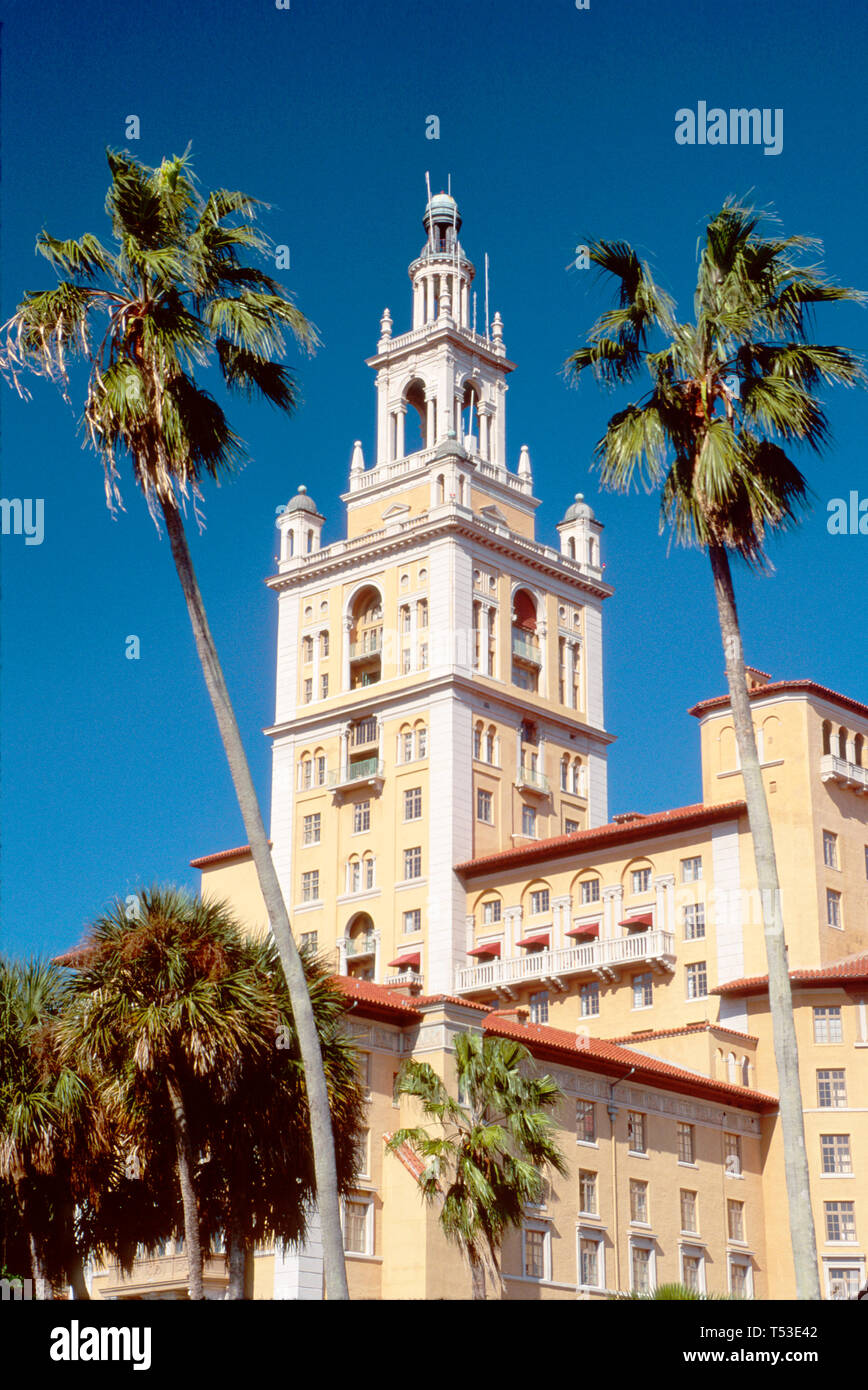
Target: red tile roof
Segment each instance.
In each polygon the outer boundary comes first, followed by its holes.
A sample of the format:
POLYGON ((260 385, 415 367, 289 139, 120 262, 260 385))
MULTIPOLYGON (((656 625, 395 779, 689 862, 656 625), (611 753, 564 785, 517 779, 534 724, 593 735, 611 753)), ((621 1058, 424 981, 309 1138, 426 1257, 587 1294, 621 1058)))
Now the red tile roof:
POLYGON ((737 800, 713 806, 700 803, 649 814, 625 823, 614 821, 598 827, 549 838, 515 849, 497 852, 457 864, 455 870, 466 877, 475 877, 491 870, 536 863, 542 860, 576 855, 580 851, 623 844, 669 834, 675 830, 697 828, 737 817, 746 810, 745 801, 737 800))
MULTIPOLYGON (((868 952, 859 952, 824 967, 790 970, 789 975, 792 985, 823 987, 841 981, 868 982, 868 952)), ((768 975, 761 975, 752 977, 744 977, 724 983, 710 990, 710 994, 725 995, 757 995, 765 993, 768 987, 768 975)))
POLYGON ((417 1006, 418 1000, 405 996, 400 992, 372 982, 353 977, 336 975, 332 977, 334 982, 344 994, 348 1000, 360 1006, 360 1012, 373 1014, 380 1017, 402 1022, 421 1021, 422 1015, 417 1006))
MULTIPOLYGON (((418 1182, 425 1170, 426 1165, 412 1147, 406 1141, 392 1151, 414 1179, 418 1182)), ((384 1143, 388 1144, 393 1137, 391 1132, 383 1134, 384 1143)))
MULTIPOLYGON (((847 696, 842 695, 811 680, 786 680, 773 682, 750 689, 749 694, 751 699, 761 699, 773 694, 795 691, 822 698, 864 718, 868 718, 868 706, 847 696)), ((728 694, 702 701, 690 708, 687 713, 698 718, 710 710, 728 708, 730 701, 728 694)))
POLYGON ((758 1038, 715 1021, 706 1021, 688 1024, 677 1028, 648 1030, 613 1037, 606 1040, 615 1043, 643 1043, 651 1039, 702 1032, 713 1030, 724 1032, 728 1035, 740 1038, 754 1043, 758 1043, 758 1038))
POLYGON ((778 1102, 775 1097, 737 1085, 709 1078, 604 1040, 582 1036, 545 1025, 519 1024, 506 1019, 490 1016, 485 1022, 485 1033, 509 1038, 524 1043, 535 1056, 561 1062, 568 1061, 575 1066, 624 1079, 631 1070, 637 1082, 760 1113, 776 1110, 778 1102))
POLYGON ((196 868, 212 867, 221 862, 228 862, 232 860, 250 856, 251 850, 249 844, 214 853, 190 860, 190 866, 196 868))

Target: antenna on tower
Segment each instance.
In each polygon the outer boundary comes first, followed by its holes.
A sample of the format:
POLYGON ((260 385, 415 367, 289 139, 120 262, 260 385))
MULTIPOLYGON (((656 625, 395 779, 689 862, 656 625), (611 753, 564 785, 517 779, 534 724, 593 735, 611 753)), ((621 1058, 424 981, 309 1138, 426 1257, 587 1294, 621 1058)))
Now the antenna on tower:
POLYGON ((477 311, 477 293, 473 292, 473 305, 472 328, 474 334, 476 333, 477 311))
POLYGON ((485 253, 485 336, 487 341, 489 338, 489 258, 488 253, 485 253))
POLYGON ((447 186, 447 192, 451 197, 451 172, 447 177, 448 181, 447 186))
POLYGON ((427 210, 428 218, 428 243, 430 251, 432 244, 433 222, 430 209, 432 198, 429 171, 425 173, 428 204, 427 210))

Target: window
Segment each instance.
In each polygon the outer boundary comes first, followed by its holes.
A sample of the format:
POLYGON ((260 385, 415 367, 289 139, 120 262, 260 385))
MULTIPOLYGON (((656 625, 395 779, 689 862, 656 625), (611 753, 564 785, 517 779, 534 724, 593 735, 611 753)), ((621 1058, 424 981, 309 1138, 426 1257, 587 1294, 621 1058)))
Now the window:
POLYGON ((347 893, 359 893, 361 886, 361 862, 357 859, 353 859, 348 862, 347 871, 347 893))
POLYGON ((477 760, 482 760, 482 740, 483 736, 481 724, 474 729, 473 736, 473 757, 477 760))
POLYGON ((411 657, 411 652, 409 648, 402 649, 401 658, 401 673, 406 674, 410 673, 412 668, 411 657))
POLYGON ((651 972, 644 972, 634 976, 632 982, 633 999, 632 1006, 634 1010, 650 1007, 653 1003, 653 977, 651 972))
POLYGON ((369 799, 364 801, 356 802, 353 807, 353 833, 356 834, 370 831, 371 822, 370 817, 370 812, 371 804, 369 799))
POLYGON ((564 830, 564 834, 572 834, 577 832, 581 829, 579 822, 569 819, 565 819, 564 830))
POLYGON ((327 698, 329 690, 329 678, 327 674, 323 674, 320 679, 320 698, 324 699, 327 698))
POLYGON ((400 630, 402 634, 409 634, 411 630, 411 615, 409 606, 402 606, 399 613, 400 625, 400 630))
POLYGON ((702 857, 685 858, 681 862, 681 881, 684 883, 697 882, 702 880, 702 857))
POLYGON ((416 733, 417 757, 420 759, 427 757, 427 749, 428 743, 427 732, 427 728, 421 726, 416 733))
POLYGON ((823 1108, 845 1108, 847 1104, 845 1070, 817 1070, 818 1107, 823 1108))
POLYGON ((684 907, 683 912, 684 940, 705 938, 705 904, 689 904, 684 907))
POLYGON ((490 925, 500 923, 501 919, 501 909, 502 905, 500 900, 492 900, 484 903, 482 908, 483 920, 483 924, 490 925))
POLYGON ((680 1198, 681 1228, 683 1232, 698 1232, 697 1199, 697 1194, 695 1190, 680 1189, 680 1198))
POLYGON ((630 1179, 630 1217, 631 1221, 648 1224, 648 1183, 640 1180, 630 1179))
POLYGON ((629 1150, 636 1153, 646 1153, 646 1135, 645 1114, 641 1112, 628 1111, 628 1122, 627 1126, 629 1150))
POLYGON ((371 1246, 373 1203, 368 1201, 351 1200, 347 1199, 343 1203, 344 1248, 347 1253, 364 1254, 372 1253, 371 1246))
POLYGON ((549 1012, 549 997, 547 991, 542 991, 530 994, 530 1021, 534 1024, 543 1024, 548 1022, 549 1012))
POLYGON ((326 779, 326 761, 325 756, 318 756, 316 759, 316 783, 319 787, 325 785, 326 779))
POLYGON ((526 805, 522 805, 522 835, 531 838, 536 838, 536 809, 526 805))
POLYGON ((742 1242, 745 1240, 744 1211, 744 1202, 728 1198, 727 1203, 727 1231, 729 1239, 742 1242))
POLYGON ((598 1016, 600 1011, 599 1000, 599 981, 592 981, 580 987, 580 1005, 582 1017, 598 1016))
POLYGON ((681 1256, 682 1272, 682 1283, 690 1290, 697 1293, 703 1292, 702 1277, 702 1256, 688 1253, 683 1251, 681 1256))
POLYGON ((588 1143, 596 1143, 596 1133, 595 1106, 594 1102, 586 1100, 576 1100, 576 1120, 577 1142, 588 1143))
POLYGON ((314 870, 302 873, 302 902, 309 902, 319 900, 319 870, 314 870))
POLYGON ((303 759, 301 763, 301 782, 302 790, 307 790, 311 788, 313 784, 313 764, 310 759, 303 759))
POLYGON ((705 998, 707 994, 707 965, 705 961, 686 966, 687 999, 694 999, 705 998))
POLYGON ((421 643, 419 647, 419 669, 427 669, 428 663, 428 643, 421 643))
POLYGON ((303 843, 305 846, 319 844, 321 833, 321 813, 310 814, 303 817, 303 843))
POLYGON ((599 879, 584 880, 580 886, 581 900, 582 904, 590 904, 598 902, 600 898, 600 883, 599 879))
POLYGON ((328 630, 320 633, 320 656, 323 658, 329 657, 330 641, 328 630))
POLYGON ((421 847, 415 847, 404 851, 403 859, 404 869, 404 879, 408 880, 421 877, 421 847))
POLYGON ((550 897, 550 893, 548 889, 537 890, 532 891, 530 895, 530 911, 531 915, 540 915, 549 912, 550 897))
POLYGON ((679 1122, 677 1127, 678 1157, 679 1162, 691 1164, 695 1163, 695 1129, 692 1124, 679 1122))
POLYGON ((738 1134, 727 1132, 724 1135, 724 1161, 725 1171, 728 1176, 742 1176, 742 1161, 741 1138, 738 1134))
POLYGON ((403 912, 403 932, 405 935, 419 932, 421 929, 421 909, 415 909, 403 912))
POLYGON ((422 815, 422 789, 420 787, 405 790, 403 795, 404 803, 404 821, 420 819, 422 815))
POLYGON ((826 1241, 856 1241, 854 1201, 831 1201, 824 1203, 826 1234, 826 1241))
POLYGON ((602 1238, 582 1235, 579 1241, 579 1248, 580 1282, 582 1286, 593 1288, 599 1288, 603 1286, 602 1258, 602 1238))
POLYGON ((598 1215, 597 1198, 597 1172, 586 1170, 579 1170, 579 1208, 582 1213, 598 1215))
POLYGON ((409 762, 413 761, 414 755, 413 751, 414 747, 414 738, 412 732, 404 732, 401 736, 401 760, 405 762, 409 762))
POLYGON ((650 1247, 631 1244, 631 1288, 637 1292, 649 1292, 651 1288, 651 1274, 652 1252, 650 1247))
POLYGON ((303 688, 303 703, 311 703, 313 696, 313 683, 312 678, 304 679, 303 688))
POLYGON ((831 832, 823 831, 823 854, 825 866, 832 869, 838 869, 839 866, 838 861, 837 835, 831 832))
POLYGON ((427 600, 423 599, 418 602, 417 609, 417 628, 424 629, 428 627, 428 605, 427 600))
POLYGON ((827 915, 827 924, 831 927, 841 929, 842 927, 841 900, 842 896, 840 892, 828 888, 826 891, 827 915))
POLYGON ((546 1228, 536 1227, 523 1227, 523 1270, 525 1278, 543 1280, 548 1277, 549 1233, 546 1228))
POLYGON ((372 857, 367 857, 364 862, 364 879, 366 891, 374 888, 375 884, 375 859, 372 857))
POLYGON ((821 1134, 822 1172, 830 1174, 848 1174, 853 1172, 850 1148, 850 1134, 821 1134))
POLYGON ((304 664, 309 664, 313 658, 313 638, 310 636, 305 636, 302 641, 302 659, 304 664))
POLYGON ((315 954, 318 949, 318 931, 310 931, 300 933, 300 946, 302 951, 306 951, 311 954, 315 954))
POLYGON ((813 1008, 814 1044, 843 1043, 842 1015, 840 1006, 821 1006, 813 1008))
POLYGON ((369 1146, 370 1130, 362 1127, 357 1133, 354 1146, 356 1162, 357 1176, 369 1177, 369 1146))
POLYGON ((730 1257, 729 1264, 729 1291, 734 1297, 748 1299, 752 1297, 752 1286, 751 1267, 748 1259, 738 1259, 730 1257))
POLYGON ((357 1055, 359 1075, 365 1095, 368 1097, 371 1091, 371 1054, 366 1052, 359 1052, 357 1055))
POLYGON ((855 1299, 860 1290, 864 1277, 864 1269, 862 1265, 844 1265, 838 1262, 828 1262, 826 1269, 827 1297, 831 1300, 846 1300, 855 1299))
POLYGON ((632 871, 632 892, 634 895, 644 893, 650 891, 651 881, 651 868, 644 868, 632 871))
POLYGON ((476 814, 478 820, 487 824, 493 824, 493 795, 489 790, 477 789, 477 803, 476 814))

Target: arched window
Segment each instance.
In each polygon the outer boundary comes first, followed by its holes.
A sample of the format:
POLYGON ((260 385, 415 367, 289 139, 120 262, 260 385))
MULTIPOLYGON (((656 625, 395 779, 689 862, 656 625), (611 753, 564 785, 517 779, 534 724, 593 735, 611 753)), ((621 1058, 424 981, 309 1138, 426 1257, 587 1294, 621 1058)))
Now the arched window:
POLYGON ((848 736, 847 731, 844 727, 840 727, 838 734, 838 755, 842 760, 847 760, 847 742, 848 736))
POLYGON ((748 1056, 744 1056, 742 1059, 741 1070, 741 1084, 746 1087, 749 1087, 750 1083, 750 1064, 748 1056))
POLYGON ((483 753, 483 725, 482 721, 478 721, 474 728, 473 735, 473 755, 475 759, 481 760, 483 753))
POLYGON ((732 1084, 737 1084, 736 1063, 735 1053, 731 1052, 727 1056, 727 1079, 732 1084))
POLYGON ((445 480, 444 475, 438 475, 436 480, 437 496, 437 505, 445 503, 445 480))
POLYGON ((418 601, 417 610, 417 627, 423 629, 428 627, 428 603, 426 599, 422 599, 418 601))
POLYGON ((320 633, 320 656, 324 658, 329 656, 330 643, 329 632, 325 630, 320 633))
POLYGON ((314 533, 312 529, 308 529, 306 535, 306 549, 307 553, 312 553, 313 547, 314 533))
POLYGON ((458 482, 458 501, 460 505, 464 505, 465 499, 465 480, 463 475, 459 475, 458 482))
POLYGON ((573 794, 578 795, 579 791, 579 777, 580 765, 578 760, 574 760, 571 769, 571 790, 573 794))
POLYGON ((568 540, 568 545, 567 549, 568 557, 575 561, 576 555, 576 550, 575 539, 571 537, 568 540))
POLYGON ((492 725, 487 729, 485 744, 485 749, 486 761, 490 764, 496 763, 496 748, 497 740, 495 727, 492 725))
POLYGON ((822 746, 824 755, 830 755, 832 751, 832 727, 830 721, 826 720, 822 726, 822 746))
POLYGON ((313 763, 309 753, 303 753, 299 760, 299 790, 305 790, 310 789, 313 784, 313 763))
POLYGON ((294 554, 294 534, 292 530, 287 530, 287 544, 286 548, 287 552, 287 558, 293 558, 294 554))
POLYGON ((862 734, 857 734, 854 741, 854 761, 856 765, 860 767, 864 766, 863 760, 864 754, 864 738, 862 734))
POLYGON ((312 661, 313 653, 313 638, 310 636, 305 636, 302 641, 302 659, 304 664, 308 664, 312 661))
POLYGON ((568 785, 569 759, 568 755, 564 755, 561 760, 560 765, 560 786, 562 791, 568 791, 568 785))

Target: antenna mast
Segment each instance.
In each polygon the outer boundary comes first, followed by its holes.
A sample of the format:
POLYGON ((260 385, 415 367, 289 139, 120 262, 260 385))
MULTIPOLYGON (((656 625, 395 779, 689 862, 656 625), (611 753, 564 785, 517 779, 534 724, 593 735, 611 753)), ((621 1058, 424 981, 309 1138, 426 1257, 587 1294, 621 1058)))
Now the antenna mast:
POLYGON ((487 341, 489 338, 489 257, 487 252, 485 255, 485 335, 487 341))
POLYGON ((429 172, 426 170, 426 184, 428 203, 427 211, 428 217, 428 240, 429 252, 431 249, 432 243, 433 221, 430 210, 431 202, 431 189, 429 172))

